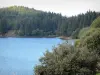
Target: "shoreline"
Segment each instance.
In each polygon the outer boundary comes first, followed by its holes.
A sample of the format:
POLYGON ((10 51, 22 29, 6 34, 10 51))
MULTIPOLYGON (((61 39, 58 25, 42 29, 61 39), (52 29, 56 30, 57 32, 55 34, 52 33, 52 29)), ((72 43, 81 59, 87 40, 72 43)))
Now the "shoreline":
POLYGON ((69 40, 73 38, 65 36, 60 36, 54 35, 56 36, 0 36, 0 38, 58 38, 64 40, 69 40))
POLYGON ((73 39, 71 37, 63 36, 59 36, 60 39, 64 40, 68 40, 73 39))

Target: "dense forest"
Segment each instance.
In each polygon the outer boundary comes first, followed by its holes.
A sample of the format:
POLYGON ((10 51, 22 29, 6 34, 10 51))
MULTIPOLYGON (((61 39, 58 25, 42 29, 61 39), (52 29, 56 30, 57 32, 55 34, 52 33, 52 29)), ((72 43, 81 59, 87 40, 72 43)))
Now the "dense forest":
POLYGON ((98 12, 92 11, 88 11, 85 13, 84 14, 82 13, 78 15, 69 17, 65 16, 60 15, 62 14, 50 12, 46 12, 32 8, 25 7, 21 6, 10 6, 12 7, 0 8, 0 36, 26 36, 31 37, 29 36, 36 37, 45 37, 50 36, 48 37, 57 36, 70 36, 73 38, 79 38, 75 41, 74 45, 69 45, 66 43, 61 44, 58 46, 53 48, 53 49, 51 52, 47 51, 43 54, 45 55, 38 60, 41 62, 34 67, 34 71, 35 75, 96 75, 96 73, 100 72, 100 13, 98 12))
POLYGON ((35 75, 100 75, 100 17, 98 17, 98 18, 94 20, 90 26, 90 27, 82 29, 79 33, 78 35, 80 35, 80 39, 78 39, 76 40, 74 45, 69 45, 66 43, 61 44, 57 47, 53 48, 52 53, 51 51, 47 51, 43 54, 45 55, 39 59, 40 63, 37 65, 36 65, 34 69, 35 75))
POLYGON ((69 17, 63 16, 60 14, 55 13, 51 12, 46 12, 39 10, 33 9, 35 8, 31 8, 20 6, 10 6, 12 7, 0 8, 0 35, 3 36, 8 36, 6 35, 13 36, 34 36, 38 37, 43 36, 73 36, 73 38, 77 38, 77 36, 76 36, 80 30, 81 29, 85 27, 91 26, 90 25, 94 19, 98 17, 100 14, 99 12, 92 11, 88 11, 84 14, 80 14, 76 16, 69 17))

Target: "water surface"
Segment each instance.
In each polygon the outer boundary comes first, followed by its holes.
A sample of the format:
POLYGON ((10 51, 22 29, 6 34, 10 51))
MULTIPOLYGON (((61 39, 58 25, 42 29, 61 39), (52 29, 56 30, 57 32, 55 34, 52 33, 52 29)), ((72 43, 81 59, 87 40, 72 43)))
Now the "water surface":
MULTIPOLYGON (((43 53, 48 49, 50 51, 51 51, 53 46, 56 46, 61 43, 64 42, 64 41, 58 38, 0 38, 0 75, 33 75, 33 68, 37 63, 38 65, 38 60, 42 55, 43 57, 43 53)), ((69 40, 70 45, 72 42, 72 40, 69 40)))

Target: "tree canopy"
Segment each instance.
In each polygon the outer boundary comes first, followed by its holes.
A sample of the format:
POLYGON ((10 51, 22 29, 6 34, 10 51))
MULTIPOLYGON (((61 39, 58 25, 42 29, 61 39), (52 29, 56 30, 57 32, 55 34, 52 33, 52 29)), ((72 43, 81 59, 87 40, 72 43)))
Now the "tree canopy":
POLYGON ((3 30, 5 33, 2 33, 2 31, 0 31, 3 35, 6 33, 6 34, 10 32, 11 31, 15 32, 16 35, 21 36, 48 36, 52 35, 61 36, 67 36, 76 35, 77 32, 79 32, 79 30, 85 27, 91 26, 90 25, 94 19, 96 19, 99 15, 100 17, 100 13, 98 12, 93 11, 89 11, 84 14, 80 14, 76 16, 66 17, 68 16, 62 16, 61 14, 57 13, 50 12, 46 12, 34 9, 35 8, 31 8, 20 6, 10 6, 12 7, 0 8, 0 21, 1 23, 2 22, 1 24, 0 22, 1 30, 3 30), (4 25, 3 24, 4 21, 5 24, 4 25), (1 26, 4 26, 4 29, 3 27, 1 26), (6 25, 6 29, 5 26, 5 25, 6 25))
MULTIPOLYGON (((35 75, 75 75, 79 74, 82 75, 80 74, 87 75, 96 75, 97 72, 100 71, 100 28, 94 28, 96 27, 92 28, 90 27, 89 29, 88 27, 88 31, 87 29, 83 29, 81 32, 81 33, 84 33, 84 35, 84 37, 82 37, 78 40, 76 42, 74 46, 69 45, 66 43, 60 44, 58 47, 54 48, 53 48, 52 52, 47 51, 44 55, 45 56, 41 57, 39 61, 40 61, 40 65, 36 65, 34 69, 35 75), (84 31, 85 30, 86 30, 86 33, 85 34, 84 31)), ((94 24, 98 24, 100 23, 96 23, 94 24)))
POLYGON ((100 16, 92 22, 91 27, 94 28, 100 28, 100 16))
POLYGON ((92 51, 91 52, 86 48, 82 48, 78 49, 72 46, 66 44, 63 44, 59 45, 59 47, 55 48, 54 48, 52 52, 47 51, 44 55, 44 57, 41 57, 40 60, 40 65, 35 66, 34 71, 35 71, 35 75, 74 75, 79 73, 80 74, 90 75, 94 75, 96 74, 97 62, 99 61, 99 57, 97 53, 92 51))

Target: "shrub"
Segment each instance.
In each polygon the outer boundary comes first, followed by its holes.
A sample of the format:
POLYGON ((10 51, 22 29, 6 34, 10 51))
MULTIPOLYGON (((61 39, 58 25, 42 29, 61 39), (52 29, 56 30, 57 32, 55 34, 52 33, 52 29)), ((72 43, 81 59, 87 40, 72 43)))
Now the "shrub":
POLYGON ((100 28, 100 17, 99 17, 93 21, 91 25, 92 28, 100 28))
POLYGON ((81 45, 80 43, 81 47, 85 47, 85 46, 89 49, 93 50, 97 51, 96 50, 100 53, 99 49, 100 51, 100 29, 93 29, 88 32, 87 33, 84 38, 85 39, 81 39, 81 45))
POLYGON ((79 39, 77 40, 76 40, 74 45, 75 47, 79 47, 80 45, 80 39, 79 39))
POLYGON ((95 73, 96 71, 96 67, 98 60, 98 55, 94 52, 88 52, 90 51, 86 48, 83 48, 77 49, 74 47, 66 44, 63 44, 59 45, 59 47, 55 48, 54 48, 52 52, 46 51, 46 54, 45 52, 44 57, 40 58, 40 60, 41 64, 36 66, 35 69, 35 75, 64 75, 68 74, 73 75, 79 73, 85 73, 87 75, 87 73, 93 73, 91 72, 95 73))
POLYGON ((88 27, 81 29, 78 35, 78 38, 82 38, 86 35, 87 31, 91 28, 88 27))

